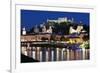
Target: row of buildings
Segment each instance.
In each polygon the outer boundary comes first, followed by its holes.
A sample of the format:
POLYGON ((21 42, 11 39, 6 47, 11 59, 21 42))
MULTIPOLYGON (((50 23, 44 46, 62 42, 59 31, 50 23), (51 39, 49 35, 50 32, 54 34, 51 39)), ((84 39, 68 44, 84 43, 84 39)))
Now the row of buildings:
MULTIPOLYGON (((80 21, 80 24, 76 26, 78 27, 75 29, 72 27, 76 24, 74 24, 74 19, 72 17, 72 20, 67 20, 67 18, 58 18, 58 20, 51 20, 47 19, 47 23, 44 24, 44 23, 40 25, 40 27, 39 29, 37 25, 35 26, 33 32, 31 33, 47 33, 52 34, 53 33, 54 23, 61 24, 59 23, 65 22, 67 26, 67 22, 69 22, 74 25, 68 27, 70 28, 65 30, 70 32, 69 33, 69 34, 78 33, 78 34, 82 32, 83 32, 83 33, 87 31, 83 28, 83 25, 80 21), (48 24, 49 26, 49 27, 47 30, 46 26, 46 24, 47 26, 48 24), (41 32, 39 31, 40 29, 41 28, 42 31, 41 32), (49 24, 51 24, 52 25, 50 25, 49 24)), ((26 29, 25 28, 24 26, 22 29, 22 35, 26 35, 27 33, 26 29)), ((58 29, 57 29, 58 31, 60 30, 58 29)), ((63 29, 62 28, 62 30, 63 30, 63 29)))

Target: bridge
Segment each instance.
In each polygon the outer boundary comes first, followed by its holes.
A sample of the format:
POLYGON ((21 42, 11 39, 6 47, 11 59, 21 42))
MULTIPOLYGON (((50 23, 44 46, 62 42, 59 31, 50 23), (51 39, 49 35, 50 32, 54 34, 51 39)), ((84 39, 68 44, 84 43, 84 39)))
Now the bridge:
POLYGON ((21 46, 26 46, 26 48, 29 44, 30 47, 51 47, 58 48, 56 47, 61 48, 67 48, 72 46, 76 47, 76 48, 80 46, 80 44, 72 43, 73 44, 62 41, 22 41, 21 44, 21 46))

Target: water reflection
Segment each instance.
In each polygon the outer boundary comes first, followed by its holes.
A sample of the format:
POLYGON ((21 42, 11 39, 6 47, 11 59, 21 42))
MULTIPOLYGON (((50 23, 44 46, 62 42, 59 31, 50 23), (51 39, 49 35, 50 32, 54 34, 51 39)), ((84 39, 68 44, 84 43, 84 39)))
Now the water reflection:
POLYGON ((29 47, 31 46, 26 47, 22 47, 22 52, 23 54, 32 58, 41 62, 56 61, 60 61, 75 60, 85 60, 89 59, 89 49, 83 49, 78 47, 74 47, 78 45, 76 45, 74 46, 69 47, 65 48, 61 48, 49 47, 29 47))

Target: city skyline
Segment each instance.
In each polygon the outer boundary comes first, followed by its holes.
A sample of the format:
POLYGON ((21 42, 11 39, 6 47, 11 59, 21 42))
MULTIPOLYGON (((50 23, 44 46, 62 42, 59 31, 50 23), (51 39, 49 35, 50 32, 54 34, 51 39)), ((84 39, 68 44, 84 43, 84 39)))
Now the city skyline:
POLYGON ((70 19, 74 18, 74 22, 76 23, 80 23, 80 20, 83 24, 88 25, 89 25, 89 13, 85 13, 75 12, 65 12, 51 11, 43 11, 29 10, 21 10, 21 26, 22 28, 25 27, 27 31, 29 30, 34 26, 42 24, 42 23, 47 21, 47 19, 53 20, 51 19, 56 20, 59 18, 61 18, 65 17, 69 19, 70 19))

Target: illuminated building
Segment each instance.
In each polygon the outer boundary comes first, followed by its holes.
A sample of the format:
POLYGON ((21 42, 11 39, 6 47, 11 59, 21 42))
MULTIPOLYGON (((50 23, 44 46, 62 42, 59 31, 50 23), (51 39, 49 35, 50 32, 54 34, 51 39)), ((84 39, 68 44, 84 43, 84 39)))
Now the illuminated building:
POLYGON ((22 30, 22 35, 26 35, 26 31, 25 26, 22 30))

